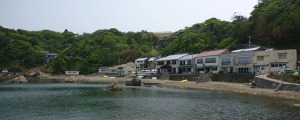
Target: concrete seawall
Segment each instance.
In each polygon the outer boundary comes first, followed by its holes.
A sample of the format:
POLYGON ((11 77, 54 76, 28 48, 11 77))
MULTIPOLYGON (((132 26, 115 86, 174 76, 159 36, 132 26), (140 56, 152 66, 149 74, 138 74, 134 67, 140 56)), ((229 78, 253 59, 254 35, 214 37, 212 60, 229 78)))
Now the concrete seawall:
MULTIPOLYGON (((280 80, 276 80, 269 78, 257 76, 255 77, 254 78, 254 82, 255 80, 256 87, 262 88, 273 89, 275 90, 276 88, 281 82, 280 80)), ((278 89, 280 90, 291 91, 295 91, 300 92, 300 84, 295 84, 291 83, 283 82, 283 86, 278 89)))

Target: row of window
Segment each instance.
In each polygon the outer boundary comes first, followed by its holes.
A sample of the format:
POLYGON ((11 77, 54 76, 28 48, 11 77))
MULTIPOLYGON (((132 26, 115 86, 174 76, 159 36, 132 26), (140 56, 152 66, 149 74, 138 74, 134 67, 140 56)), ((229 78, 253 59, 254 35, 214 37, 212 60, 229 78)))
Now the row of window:
POLYGON ((281 67, 286 66, 286 64, 271 64, 271 67, 281 67))
MULTIPOLYGON (((206 58, 205 61, 205 63, 216 63, 216 58, 206 58)), ((202 64, 203 63, 203 59, 197 59, 197 64, 202 64)))
MULTIPOLYGON (((171 60, 173 61, 167 61, 167 64, 177 64, 177 61, 175 60, 171 60)), ((157 65, 164 65, 164 61, 159 61, 158 60, 157 65)))
POLYGON ((191 65, 191 60, 186 60, 188 61, 180 61, 180 65, 191 65))

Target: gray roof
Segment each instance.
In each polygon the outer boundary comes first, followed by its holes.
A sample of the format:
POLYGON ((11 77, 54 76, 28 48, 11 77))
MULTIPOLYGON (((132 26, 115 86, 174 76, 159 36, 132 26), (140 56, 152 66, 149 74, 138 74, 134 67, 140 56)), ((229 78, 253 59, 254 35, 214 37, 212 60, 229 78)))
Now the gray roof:
POLYGON ((107 69, 109 67, 101 67, 98 69, 107 69))
POLYGON ((189 60, 194 58, 199 54, 193 54, 191 55, 187 55, 179 59, 180 60, 189 60))
POLYGON ((155 61, 156 57, 152 57, 147 60, 149 61, 155 61))
POLYGON ((187 55, 188 54, 178 54, 176 55, 169 55, 169 56, 157 59, 156 61, 161 61, 172 60, 176 60, 181 58, 187 55))
POLYGON ((144 61, 148 59, 149 58, 140 58, 136 59, 136 61, 144 61))
POLYGON ((256 51, 260 49, 260 47, 255 47, 255 48, 241 49, 235 50, 231 52, 236 52, 249 51, 256 51))

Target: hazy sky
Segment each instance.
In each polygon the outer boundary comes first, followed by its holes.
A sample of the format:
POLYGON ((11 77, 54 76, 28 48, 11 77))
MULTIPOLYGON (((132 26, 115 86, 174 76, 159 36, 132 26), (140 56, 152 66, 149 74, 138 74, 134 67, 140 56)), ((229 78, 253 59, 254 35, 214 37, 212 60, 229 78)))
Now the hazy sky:
POLYGON ((197 23, 201 23, 210 18, 215 17, 222 20, 230 21, 232 16, 236 12, 241 15, 249 17, 253 7, 257 4, 257 0, 0 0, 0 25, 7 28, 18 29, 32 30, 36 31, 46 29, 62 32, 66 29, 75 33, 83 34, 83 32, 90 33, 100 29, 116 28, 123 32, 133 31, 134 32, 145 30, 149 32, 168 31, 172 31, 174 32, 197 23))

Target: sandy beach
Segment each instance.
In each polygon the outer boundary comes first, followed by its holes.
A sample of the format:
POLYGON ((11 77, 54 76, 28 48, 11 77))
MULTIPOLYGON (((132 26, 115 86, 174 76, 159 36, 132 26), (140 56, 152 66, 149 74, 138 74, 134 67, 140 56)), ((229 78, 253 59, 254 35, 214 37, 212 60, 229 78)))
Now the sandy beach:
MULTIPOLYGON (((241 93, 257 95, 261 95, 266 96, 284 98, 294 100, 299 100, 300 102, 300 92, 288 91, 280 91, 274 92, 274 90, 272 89, 254 88, 250 88, 250 86, 244 83, 238 83, 218 82, 212 82, 214 81, 208 82, 203 83, 195 84, 196 83, 191 81, 183 82, 168 80, 160 80, 146 79, 142 79, 142 83, 160 83, 160 86, 164 87, 168 87, 184 89, 199 89, 210 90, 225 91, 241 93)), ((104 78, 88 76, 79 76, 75 77, 65 76, 61 75, 63 76, 51 76, 46 79, 49 80, 56 80, 63 81, 66 79, 73 79, 77 82, 81 82, 102 83, 111 83, 115 81, 117 81, 124 85, 125 81, 129 81, 133 78, 104 78)))

